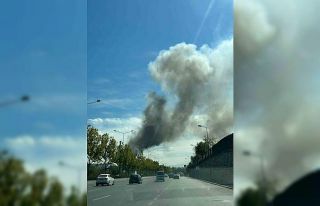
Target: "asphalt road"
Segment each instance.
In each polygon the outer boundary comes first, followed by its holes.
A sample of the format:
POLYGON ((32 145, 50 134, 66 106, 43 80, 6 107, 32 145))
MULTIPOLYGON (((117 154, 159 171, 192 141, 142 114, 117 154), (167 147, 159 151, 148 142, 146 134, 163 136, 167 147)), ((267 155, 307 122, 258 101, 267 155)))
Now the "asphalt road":
POLYGON ((111 186, 95 186, 95 181, 88 181, 88 206, 104 206, 108 205, 117 206, 119 205, 142 206, 196 206, 206 205, 219 206, 229 206, 233 205, 233 191, 230 189, 187 177, 182 177, 179 179, 172 179, 166 178, 166 182, 155 182, 155 177, 143 177, 143 183, 130 185, 128 183, 128 178, 118 179, 115 180, 115 185, 111 186))

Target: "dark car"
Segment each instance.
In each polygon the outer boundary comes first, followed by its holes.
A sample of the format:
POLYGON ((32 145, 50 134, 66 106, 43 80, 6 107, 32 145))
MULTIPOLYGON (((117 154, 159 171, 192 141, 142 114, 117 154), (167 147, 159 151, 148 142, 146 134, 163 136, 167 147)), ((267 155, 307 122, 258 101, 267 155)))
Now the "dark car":
POLYGON ((173 178, 174 177, 174 173, 169 173, 168 177, 169 175, 169 178, 173 178))
POLYGON ((129 180, 129 184, 138 183, 138 184, 142 184, 142 177, 138 174, 131 174, 129 180))

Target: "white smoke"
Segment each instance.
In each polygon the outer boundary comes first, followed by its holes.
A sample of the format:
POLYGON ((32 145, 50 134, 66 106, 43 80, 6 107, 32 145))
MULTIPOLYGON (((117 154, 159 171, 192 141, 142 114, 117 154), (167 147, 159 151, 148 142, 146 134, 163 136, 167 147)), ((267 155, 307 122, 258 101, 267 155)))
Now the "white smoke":
MULTIPOLYGON (((278 180, 280 190, 296 178, 317 167, 315 159, 320 156, 319 144, 320 146, 319 129, 316 120, 320 113, 319 106, 314 102, 319 101, 319 94, 315 88, 319 87, 320 74, 317 68, 319 64, 319 43, 320 29, 316 27, 319 17, 320 1, 263 1, 235 0, 235 74, 234 78, 235 88, 235 114, 236 118, 235 125, 236 131, 235 146, 237 154, 245 150, 254 150, 255 144, 259 142, 260 146, 256 152, 262 154, 265 160, 265 168, 268 178, 278 180), (258 130, 262 133, 258 136, 249 135, 251 130, 258 130), (313 159, 314 163, 309 163, 310 159, 313 159), (237 137, 239 131, 242 135, 237 137), (251 143, 247 144, 249 138, 251 143)), ((235 161, 235 178, 245 176, 244 172, 249 165, 242 165, 246 158, 251 158, 237 155, 235 161)))
POLYGON ((236 51, 238 55, 248 55, 252 54, 260 49, 265 46, 266 42, 270 40, 275 33, 275 27, 272 25, 270 23, 265 9, 259 2, 251 0, 236 0, 234 4, 234 29, 234 35, 236 39, 235 44, 236 51))

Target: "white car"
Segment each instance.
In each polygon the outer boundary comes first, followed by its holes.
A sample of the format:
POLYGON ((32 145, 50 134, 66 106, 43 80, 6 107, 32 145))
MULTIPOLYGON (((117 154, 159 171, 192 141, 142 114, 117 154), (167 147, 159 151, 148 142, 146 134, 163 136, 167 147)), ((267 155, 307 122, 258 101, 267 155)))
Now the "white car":
POLYGON ((102 185, 106 185, 105 184, 109 186, 110 185, 114 185, 114 178, 112 178, 110 174, 100 174, 96 179, 96 186, 102 185))

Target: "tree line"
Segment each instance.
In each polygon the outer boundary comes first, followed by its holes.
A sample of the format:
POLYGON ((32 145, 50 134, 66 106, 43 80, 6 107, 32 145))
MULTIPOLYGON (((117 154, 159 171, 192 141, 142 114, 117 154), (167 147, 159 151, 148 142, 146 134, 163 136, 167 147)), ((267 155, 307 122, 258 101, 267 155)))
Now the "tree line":
POLYGON ((170 172, 173 168, 168 167, 159 163, 159 162, 146 157, 143 155, 143 151, 136 151, 127 144, 123 144, 123 142, 117 142, 114 137, 111 136, 107 133, 100 133, 98 129, 90 125, 87 128, 87 159, 88 179, 95 179, 98 174, 105 172, 111 173, 112 175, 120 177, 126 177, 132 172, 136 171, 145 175, 152 175, 158 170, 163 170, 166 172, 170 172), (118 166, 111 166, 116 165, 118 166))
POLYGON ((5 151, 0 151, 0 205, 5 206, 9 206, 13 205, 20 206, 36 206, 34 205, 43 206, 83 206, 87 205, 87 194, 80 194, 79 189, 72 186, 70 194, 66 195, 63 185, 57 178, 48 177, 45 170, 41 169, 36 171, 33 173, 28 172, 24 167, 22 160, 16 158, 5 151))

